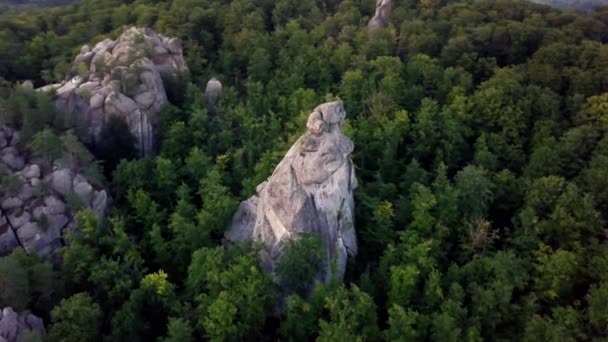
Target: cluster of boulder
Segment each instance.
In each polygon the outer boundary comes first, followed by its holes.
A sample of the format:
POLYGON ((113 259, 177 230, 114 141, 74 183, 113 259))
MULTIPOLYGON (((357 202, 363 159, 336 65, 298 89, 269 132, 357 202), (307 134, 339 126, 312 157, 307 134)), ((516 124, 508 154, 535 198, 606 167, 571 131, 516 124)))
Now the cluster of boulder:
POLYGON ((347 258, 355 256, 357 252, 357 242, 354 224, 354 196, 353 191, 357 186, 351 154, 353 150, 353 143, 342 133, 342 127, 346 114, 341 100, 320 105, 310 114, 307 125, 308 131, 293 145, 268 179, 257 187, 257 194, 241 203, 233 219, 232 225, 226 234, 226 239, 233 242, 252 240, 262 243, 262 269, 273 273, 288 241, 299 238, 305 234, 315 234, 321 238, 324 248, 325 260, 318 274, 318 281, 329 282, 333 277, 342 278, 345 271, 347 258))
POLYGON ((100 216, 105 216, 109 199, 106 190, 94 186, 81 174, 75 173, 69 168, 60 166, 58 161, 53 162, 51 167, 43 167, 44 162, 36 159, 28 160, 19 149, 20 141, 20 132, 7 127, 0 127, 0 172, 2 184, 0 188, 0 256, 6 255, 16 248, 21 247, 28 253, 34 253, 43 257, 53 257, 56 251, 64 245, 64 233, 77 227, 74 217, 74 206, 91 208, 100 216))
POLYGON ((94 148, 100 143, 100 135, 111 115, 116 115, 124 119, 136 140, 136 148, 141 156, 148 156, 153 154, 158 115, 164 105, 168 103, 167 96, 163 81, 187 69, 183 54, 181 41, 177 38, 168 38, 148 28, 138 28, 132 27, 123 32, 116 40, 106 39, 98 43, 92 48, 85 44, 74 60, 72 71, 67 80, 61 83, 46 86, 39 89, 43 91, 55 90, 57 95, 56 106, 60 112, 71 114, 76 126, 81 128, 78 133, 82 141, 94 148))
POLYGON ((17 314, 12 308, 8 307, 0 310, 0 342, 12 342, 28 340, 26 337, 28 333, 32 333, 37 334, 41 337, 47 334, 42 319, 30 313, 17 314))

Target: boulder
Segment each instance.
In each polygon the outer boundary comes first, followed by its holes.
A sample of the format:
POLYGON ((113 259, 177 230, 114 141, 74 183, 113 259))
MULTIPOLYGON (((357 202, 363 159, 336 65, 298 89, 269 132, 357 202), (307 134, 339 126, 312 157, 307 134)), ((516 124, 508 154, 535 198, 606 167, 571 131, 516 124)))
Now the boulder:
POLYGON ((325 244, 325 261, 318 273, 318 279, 328 283, 334 276, 341 278, 345 271, 347 258, 357 255, 357 242, 354 224, 354 200, 353 191, 357 186, 351 154, 353 150, 353 143, 342 133, 342 126, 346 114, 341 100, 320 105, 310 114, 307 125, 308 131, 297 140, 276 168, 268 180, 259 186, 257 194, 240 205, 233 219, 232 224, 225 236, 228 241, 254 240, 262 244, 263 269, 271 273, 280 259, 286 242, 292 239, 297 239, 304 234, 317 234, 325 244), (334 261, 336 275, 332 272, 334 261))
POLYGON ((1 206, 3 210, 8 210, 18 208, 22 206, 23 205, 23 201, 18 198, 14 197, 10 197, 2 201, 2 202, 1 206))
POLYGON ((49 195, 44 198, 44 202, 46 209, 47 214, 51 215, 55 215, 64 213, 66 210, 66 204, 53 195, 49 195))
POLYGON ((35 164, 32 164, 27 166, 17 173, 28 180, 34 178, 40 178, 41 171, 39 165, 35 164))
POLYGON ((15 147, 8 147, 2 150, 1 161, 13 170, 21 170, 24 166, 25 163, 23 158, 17 153, 15 147))
POLYGON ((53 189, 64 196, 66 196, 71 192, 72 188, 72 176, 70 170, 66 168, 62 168, 54 171, 51 176, 51 185, 53 189))
POLYGON ((215 114, 215 106, 217 99, 221 93, 223 89, 222 84, 215 78, 213 78, 208 81, 205 91, 205 96, 207 101, 207 105, 209 113, 215 114))
POLYGON ((19 190, 18 194, 17 195, 18 198, 23 201, 27 201, 34 197, 34 192, 32 187, 28 184, 23 184, 19 190))
POLYGON ((82 202, 86 205, 90 204, 93 194, 93 188, 89 183, 85 181, 76 183, 76 181, 74 181, 74 193, 79 197, 82 202))
POLYGON ((0 310, 0 341, 14 342, 23 340, 23 334, 30 331, 33 331, 37 333, 42 337, 46 336, 46 331, 44 327, 44 324, 42 319, 30 313, 17 314, 12 308, 8 307, 0 310))

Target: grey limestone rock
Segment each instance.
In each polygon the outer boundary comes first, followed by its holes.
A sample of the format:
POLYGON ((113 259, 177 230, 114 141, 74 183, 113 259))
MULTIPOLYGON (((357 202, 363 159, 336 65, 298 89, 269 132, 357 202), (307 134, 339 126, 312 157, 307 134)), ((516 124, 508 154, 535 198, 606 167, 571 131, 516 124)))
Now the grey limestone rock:
POLYGON ((4 220, 0 219, 0 255, 4 255, 8 254, 13 250, 19 246, 19 243, 12 229, 8 225, 5 217, 4 220))
POLYGON ((208 82, 205 89, 205 94, 207 102, 207 106, 209 113, 215 114, 215 104, 223 89, 222 83, 215 78, 211 78, 208 82))
POLYGON ((168 38, 149 29, 131 27, 124 31, 116 40, 106 39, 98 43, 92 48, 86 45, 81 48, 81 52, 74 58, 73 71, 65 82, 40 88, 41 91, 57 89, 56 107, 62 112, 69 113, 76 117, 78 132, 81 139, 95 149, 101 142, 101 133, 112 114, 123 118, 136 139, 136 148, 142 156, 152 155, 155 143, 154 139, 160 111, 168 102, 163 82, 163 77, 171 77, 187 69, 180 40, 176 38, 168 38))
MULTIPOLYGON (((105 190, 91 184, 82 174, 74 173, 69 169, 62 166, 59 161, 55 161, 52 170, 40 167, 34 160, 30 161, 25 156, 17 147, 11 146, 4 149, 10 149, 11 154, 24 159, 24 167, 19 170, 15 170, 7 166, 4 161, 0 159, 0 169, 11 174, 22 183, 16 190, 9 193, 0 193, 0 256, 6 255, 16 248, 23 247, 27 253, 34 253, 40 256, 56 259, 56 251, 64 245, 63 236, 68 229, 77 229, 77 224, 74 216, 75 212, 67 205, 69 196, 76 195, 84 205, 90 208, 101 217, 105 217, 110 201, 105 190)), ((6 127, 0 126, 0 136, 4 136, 8 142, 19 136, 18 132, 6 127)))
POLYGON ((256 195, 241 204, 226 235, 228 241, 254 240, 262 243, 264 247, 262 252, 263 268, 272 273, 281 256, 286 242, 291 239, 296 239, 303 234, 317 234, 325 244, 325 263, 319 271, 319 279, 328 283, 333 276, 343 277, 347 259, 357 254, 357 241, 354 224, 354 200, 353 191, 357 185, 351 155, 354 144, 342 133, 342 125, 346 114, 341 100, 320 105, 310 114, 307 125, 308 131, 297 140, 276 168, 266 183, 261 184, 256 195), (337 274, 333 274, 331 265, 335 262, 337 274))
POLYGON ((54 171, 50 177, 53 190, 56 191, 64 196, 68 195, 71 191, 72 187, 72 176, 70 170, 66 168, 62 168, 54 171))
POLYGON ((0 310, 0 341, 14 342, 22 340, 22 334, 29 331, 37 332, 42 337, 47 334, 42 319, 30 313, 17 314, 12 308, 8 307, 0 310))
POLYGON ((391 0, 376 0, 376 7, 374 15, 368 24, 368 31, 373 31, 379 28, 383 28, 388 26, 391 9, 391 0))
POLYGON ((39 165, 35 164, 31 164, 24 168, 19 172, 17 173, 26 179, 36 178, 40 178, 40 169, 39 165))
POLYGON ((21 170, 24 166, 24 159, 17 152, 15 147, 11 146, 12 147, 7 147, 1 151, 1 161, 11 169, 16 171, 21 170))

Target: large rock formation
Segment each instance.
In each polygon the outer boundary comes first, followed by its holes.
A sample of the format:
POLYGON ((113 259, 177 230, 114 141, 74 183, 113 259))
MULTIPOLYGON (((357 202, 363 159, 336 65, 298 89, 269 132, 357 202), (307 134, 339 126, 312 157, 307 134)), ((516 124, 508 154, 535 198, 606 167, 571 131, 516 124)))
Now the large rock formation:
POLYGON ((35 332, 41 337, 47 334, 42 319, 34 315, 27 313, 18 315, 12 308, 8 307, 0 310, 0 342, 10 342, 23 341, 27 332, 35 332))
POLYGON ((215 106, 217 99, 221 93, 223 89, 221 82, 215 78, 211 78, 206 85, 205 94, 207 105, 208 112, 215 115, 215 106))
POLYGON ((276 168, 269 179, 258 186, 256 195, 241 204, 225 237, 230 241, 241 241, 251 239, 263 243, 262 260, 265 271, 272 272, 288 240, 297 238, 303 234, 316 234, 320 236, 325 246, 325 264, 319 272, 319 278, 326 282, 332 278, 332 269, 331 265, 335 262, 338 277, 342 277, 346 266, 347 257, 357 254, 357 244, 354 223, 354 204, 353 191, 357 185, 352 161, 350 157, 353 150, 353 143, 342 133, 342 125, 346 114, 342 101, 321 104, 310 114, 307 125, 308 131, 297 140, 276 168))
POLYGON ((368 24, 368 30, 373 31, 379 28, 383 28, 388 26, 391 9, 391 0, 376 0, 376 7, 374 15, 368 24))
POLYGON ((109 201, 107 192, 91 183, 81 174, 74 174, 69 168, 61 167, 57 160, 52 168, 45 170, 39 161, 26 159, 19 149, 19 133, 7 127, 0 127, 0 174, 2 185, 0 189, 0 256, 8 255, 14 248, 23 247, 27 253, 35 253, 44 257, 53 257, 56 251, 64 245, 63 237, 66 231, 77 228, 72 207, 76 204, 91 208, 100 216, 105 216, 109 201))
POLYGON ((56 104, 59 111, 70 114, 76 124, 80 138, 94 149, 99 143, 101 133, 111 114, 124 118, 137 142, 137 149, 141 155, 149 155, 153 153, 155 130, 160 110, 168 102, 163 82, 163 77, 170 77, 186 69, 180 40, 176 38, 168 38, 149 29, 132 28, 127 30, 116 40, 105 39, 91 48, 85 44, 75 59, 70 79, 60 84, 48 85, 40 90, 56 90, 57 94, 56 104))

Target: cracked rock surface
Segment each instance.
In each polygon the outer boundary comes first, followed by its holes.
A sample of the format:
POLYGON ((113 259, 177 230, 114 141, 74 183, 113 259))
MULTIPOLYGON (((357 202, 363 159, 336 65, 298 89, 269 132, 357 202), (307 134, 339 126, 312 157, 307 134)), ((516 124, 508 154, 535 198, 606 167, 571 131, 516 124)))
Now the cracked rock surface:
POLYGON ((320 105, 310 114, 307 125, 308 131, 292 146, 268 180, 258 186, 256 195, 241 203, 233 219, 232 226, 226 234, 227 241, 255 240, 263 244, 262 258, 264 271, 273 272, 281 256, 287 241, 297 238, 303 234, 318 234, 325 245, 325 263, 319 271, 319 279, 328 283, 334 275, 342 278, 346 267, 347 258, 355 256, 357 252, 357 242, 354 224, 354 200, 353 191, 357 186, 351 154, 353 150, 353 143, 342 133, 342 125, 346 114, 341 100, 320 105), (332 265, 335 261, 337 275, 332 273, 332 265))
POLYGON ((106 213, 109 200, 106 190, 92 184, 81 173, 74 174, 70 169, 60 166, 58 162, 53 163, 52 167, 45 169, 35 160, 28 160, 19 149, 19 132, 5 126, 0 128, 0 141, 6 141, 5 147, 0 148, 0 173, 3 185, 0 189, 0 256, 6 255, 16 248, 21 247, 28 253, 34 253, 43 257, 53 257, 56 251, 64 245, 63 235, 69 230, 76 229, 75 213, 71 206, 77 205, 90 208, 102 218, 106 213), (19 160, 18 163, 4 160, 10 155, 9 161, 19 160))

